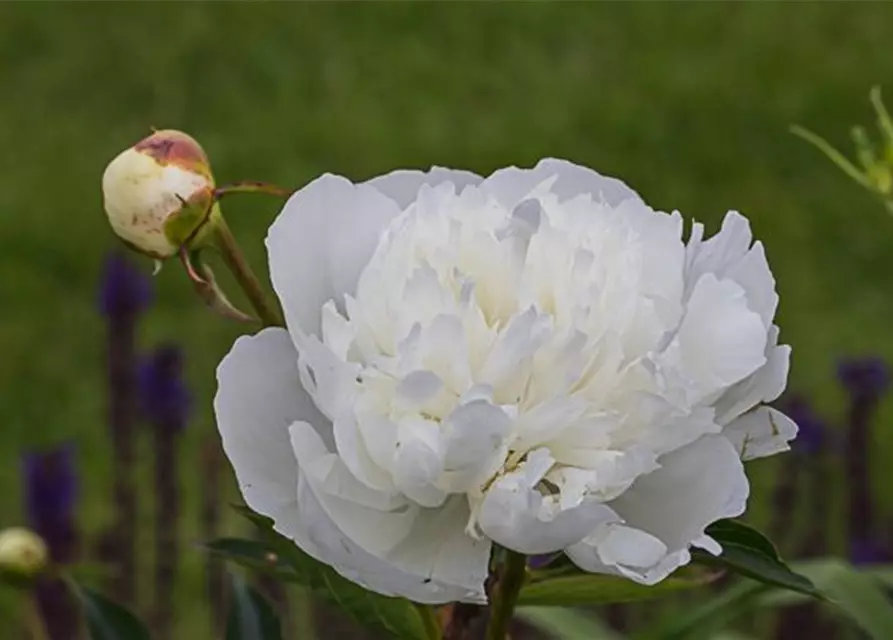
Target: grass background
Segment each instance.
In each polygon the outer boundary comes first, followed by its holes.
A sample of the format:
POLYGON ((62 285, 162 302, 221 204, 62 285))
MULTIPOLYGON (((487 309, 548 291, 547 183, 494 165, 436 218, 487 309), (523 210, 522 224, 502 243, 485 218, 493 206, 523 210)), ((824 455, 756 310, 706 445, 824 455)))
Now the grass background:
MULTIPOLYGON (((893 281, 893 219, 786 128, 800 122, 845 145, 848 126, 871 119, 866 96, 873 83, 885 84, 893 99, 893 5, 874 3, 709 4, 457 3, 294 4, 242 3, 2 3, 0 10, 0 519, 1 526, 20 520, 19 451, 72 437, 77 443, 84 488, 80 516, 90 532, 108 523, 110 453, 106 439, 102 327, 96 312, 96 283, 104 253, 115 244, 101 209, 100 176, 108 160, 156 126, 186 129, 204 143, 220 182, 252 178, 298 187, 325 170, 361 179, 399 167, 457 166, 485 174, 506 164, 530 165, 543 156, 565 157, 627 180, 654 207, 680 210, 714 228, 727 209, 744 211, 766 246, 780 289, 782 338, 794 346, 791 386, 811 394, 830 412, 841 406, 832 371, 836 356, 871 352, 893 358, 893 281)), ((188 536, 194 536, 199 478, 189 474, 201 435, 213 429, 210 405, 216 364, 241 329, 211 316, 193 296, 184 275, 172 264, 155 279, 157 303, 141 328, 144 345, 172 339, 185 344, 199 407, 183 450, 188 536)), ((258 197, 227 201, 227 216, 259 270, 263 267, 262 238, 278 203, 258 197)), ((182 584, 182 637, 209 637, 197 599, 201 554, 189 551, 182 584)), ((778 461, 755 464, 755 518, 761 520, 760 498, 778 461)), ((877 431, 877 459, 893 453, 893 430, 877 431)), ((890 471, 878 465, 880 485, 891 486, 890 471)), ((893 508, 893 491, 880 495, 893 508)))

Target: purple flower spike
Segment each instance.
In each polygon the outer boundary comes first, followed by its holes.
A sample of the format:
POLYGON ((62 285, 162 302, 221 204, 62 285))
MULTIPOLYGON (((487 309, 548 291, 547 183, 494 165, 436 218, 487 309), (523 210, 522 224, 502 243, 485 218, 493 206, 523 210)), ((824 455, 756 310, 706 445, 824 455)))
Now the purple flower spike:
POLYGON ((101 280, 99 300, 100 311, 107 317, 123 317, 134 316, 147 308, 151 301, 152 295, 150 280, 129 260, 121 253, 116 252, 109 255, 105 263, 101 280))
POLYGON ((849 554, 850 560, 855 566, 877 564, 885 564, 893 560, 893 555, 888 548, 874 540, 875 539, 855 539, 850 541, 849 546, 849 554))
POLYGON ((799 433, 793 444, 794 451, 810 454, 821 452, 828 445, 829 435, 829 429, 827 423, 816 411, 808 399, 801 395, 793 395, 780 402, 781 408, 799 427, 799 433))
POLYGON ((838 366, 838 377, 841 383, 852 396, 859 398, 878 398, 888 390, 891 381, 890 370, 888 366, 880 357, 864 357, 862 358, 849 358, 841 360, 838 366))
POLYGON ((192 399, 190 394, 182 378, 183 358, 180 349, 173 345, 164 345, 157 348, 141 365, 139 371, 139 385, 141 405, 145 417, 157 427, 179 431, 184 427, 187 421, 192 399))
MULTIPOLYGON (((24 487, 24 499, 29 525, 47 544, 50 557, 55 564, 67 564, 75 560, 78 544, 78 534, 74 511, 77 499, 78 489, 74 447, 70 442, 46 451, 25 453, 22 459, 22 472, 24 487)), ((63 581, 49 576, 38 581, 34 591, 38 609, 50 640, 69 640, 74 637, 79 626, 77 606, 63 581)))
POLYGON ((871 483, 872 428, 881 397, 890 385, 890 370, 882 359, 873 357, 843 359, 838 365, 838 378, 849 394, 849 404, 846 434, 845 472, 848 480, 848 533, 851 540, 866 540, 870 536, 875 519, 874 498, 871 483))
POLYGON ((22 467, 25 490, 25 504, 29 525, 47 542, 52 560, 64 564, 72 559, 76 548, 77 538, 74 516, 74 509, 77 498, 78 488, 73 444, 67 443, 54 449, 43 452, 32 452, 24 454, 22 467))

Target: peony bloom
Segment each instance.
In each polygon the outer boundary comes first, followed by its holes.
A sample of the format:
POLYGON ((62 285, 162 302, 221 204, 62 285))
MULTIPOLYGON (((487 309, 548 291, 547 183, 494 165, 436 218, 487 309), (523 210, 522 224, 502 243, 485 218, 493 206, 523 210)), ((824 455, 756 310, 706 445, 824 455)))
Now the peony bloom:
POLYGON ((703 533, 708 523, 743 513, 749 488, 741 461, 786 450, 797 429, 792 421, 764 404, 775 399, 785 387, 790 349, 779 345, 773 318, 778 300, 762 244, 752 242, 748 221, 729 212, 718 235, 705 241, 700 223, 684 243, 682 217, 652 210, 626 184, 564 161, 544 160, 531 170, 506 168, 485 179, 461 170, 399 171, 359 184, 327 174, 293 195, 269 231, 267 244, 272 281, 285 313, 288 329, 271 328, 238 340, 219 368, 215 408, 223 443, 248 506, 274 519, 276 528, 308 553, 371 590, 423 602, 482 601, 492 542, 529 555, 564 551, 580 568, 652 584, 687 562, 692 544, 717 553, 720 546, 703 533))

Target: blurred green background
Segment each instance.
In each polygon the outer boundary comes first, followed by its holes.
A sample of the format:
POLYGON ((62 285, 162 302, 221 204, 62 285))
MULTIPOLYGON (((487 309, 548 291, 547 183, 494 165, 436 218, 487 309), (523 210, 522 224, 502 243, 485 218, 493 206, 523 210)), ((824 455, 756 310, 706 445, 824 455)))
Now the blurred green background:
MULTIPOLYGON (((83 481, 80 517, 88 533, 106 525, 110 517, 105 413, 103 329, 96 308, 96 282, 105 252, 116 245, 101 208, 100 175, 109 159, 156 127, 183 128, 206 147, 220 182, 252 178, 297 187, 326 170, 360 180, 399 167, 455 166, 486 174, 506 164, 531 165, 542 156, 561 156, 623 178, 657 208, 677 209, 714 229, 728 208, 744 212, 765 244, 779 285, 782 338, 794 346, 791 386, 811 394, 826 408, 841 406, 832 370, 836 356, 871 352, 893 359, 893 251, 893 219, 814 151, 788 133, 790 123, 801 123, 846 146, 849 125, 872 119, 866 96, 872 84, 884 84, 893 98, 893 4, 828 4, 340 3, 335 4, 235 3, 5 3, 0 6, 0 416, 0 526, 16 523, 20 514, 19 456, 22 448, 75 439, 83 481)), ((200 402, 183 451, 187 541, 197 540, 197 443, 213 426, 210 404, 216 364, 242 329, 210 315, 194 297, 184 275, 171 263, 155 279, 157 303, 141 328, 143 345, 174 339, 186 345, 190 379, 200 402)), ((263 270, 262 237, 279 203, 259 196, 227 201, 227 217, 259 270, 263 270)), ((198 598, 202 553, 188 549, 182 591, 181 637, 208 637, 198 598)), ((782 460, 755 464, 754 520, 761 520, 760 492, 782 460)), ((875 456, 893 453, 893 430, 878 430, 875 456)))

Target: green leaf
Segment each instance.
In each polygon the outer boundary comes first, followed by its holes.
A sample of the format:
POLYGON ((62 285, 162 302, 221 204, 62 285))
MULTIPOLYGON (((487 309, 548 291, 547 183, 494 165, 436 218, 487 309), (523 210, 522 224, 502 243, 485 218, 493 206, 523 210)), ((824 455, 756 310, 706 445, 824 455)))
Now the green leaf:
MULTIPOLYGON (((274 531, 272 520, 256 513, 243 506, 236 506, 236 510, 254 524, 260 530, 267 553, 274 553, 280 561, 291 568, 296 580, 308 586, 314 595, 323 598, 339 607, 364 627, 385 637, 394 637, 406 640, 439 640, 440 632, 431 607, 416 605, 406 599, 383 596, 369 591, 343 577, 333 569, 306 554, 290 540, 283 537, 274 531)), ((237 561, 248 561, 243 554, 237 561)), ((248 551, 247 547, 241 547, 241 551, 248 551)))
POLYGON ((706 533, 722 545, 723 550, 721 556, 715 556, 700 549, 692 549, 692 558, 698 563, 713 567, 724 568, 766 584, 788 589, 818 598, 822 597, 809 579, 792 571, 781 559, 771 542, 757 530, 742 523, 730 520, 722 520, 707 528, 706 533))
POLYGON ((771 541, 756 529, 739 521, 724 519, 715 522, 706 528, 706 534, 722 544, 728 542, 755 549, 772 558, 780 560, 777 550, 771 541))
MULTIPOLYGON (((826 597, 821 604, 831 612, 850 620, 873 638, 880 640, 893 637, 893 604, 886 595, 884 578, 891 578, 887 567, 873 567, 863 572, 836 558, 822 558, 794 563, 794 570, 812 580, 816 589, 826 597)), ((721 629, 740 617, 762 608, 775 608, 802 604, 810 601, 811 597, 785 588, 774 588, 749 580, 744 580, 729 587, 706 603, 682 615, 670 616, 638 636, 644 639, 688 640, 704 630, 721 629)))
POLYGON ((233 595, 229 611, 226 632, 226 640, 282 640, 282 635, 280 622, 274 610, 263 596, 245 583, 240 576, 232 575, 232 591, 233 595))
MULTIPOLYGON (((841 559, 833 558, 820 559, 797 564, 797 568, 812 579, 816 586, 827 598, 832 612, 843 614, 873 638, 882 639, 893 638, 893 603, 885 592, 883 582, 867 571, 863 572, 841 559)), ((770 604, 772 592, 761 598, 761 604, 770 604)))
POLYGON ((716 578, 716 574, 701 570, 683 569, 655 585, 651 586, 642 585, 622 577, 593 574, 583 574, 545 579, 531 583, 522 588, 519 598, 520 605, 558 606, 591 605, 636 601, 662 597, 681 591, 703 586, 716 578))
MULTIPOLYGON (((706 602, 681 612, 674 610, 672 614, 665 616, 655 624, 636 634, 634 638, 642 640, 689 640, 708 637, 711 633, 720 631, 735 619, 754 608, 760 593, 770 590, 765 585, 751 580, 741 580, 740 582, 725 588, 717 595, 706 602)), ((798 598, 804 597, 796 593, 798 598)))
POLYGON ((269 544, 255 540, 230 537, 228 538, 221 538, 202 545, 202 547, 213 555, 236 563, 241 566, 266 573, 284 582, 305 582, 291 565, 286 562, 277 554, 273 552, 269 544))
POLYGON ((587 614, 571 609, 566 609, 551 607, 537 607, 530 606, 519 608, 516 612, 517 616, 546 633, 556 640, 619 640, 620 636, 605 625, 592 614, 587 614))
POLYGON ((150 640, 149 632, 139 619, 129 610, 97 592, 69 581, 71 587, 81 602, 90 640, 150 640))

